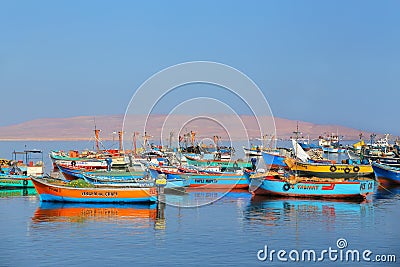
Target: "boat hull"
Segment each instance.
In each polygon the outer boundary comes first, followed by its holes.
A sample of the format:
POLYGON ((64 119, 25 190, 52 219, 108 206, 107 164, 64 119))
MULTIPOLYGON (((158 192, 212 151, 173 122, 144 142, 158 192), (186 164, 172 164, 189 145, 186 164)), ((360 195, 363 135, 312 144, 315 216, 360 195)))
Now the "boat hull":
POLYGON ((400 168, 395 168, 385 165, 377 163, 372 163, 372 167, 376 176, 379 180, 382 180, 387 183, 398 184, 400 184, 400 168))
POLYGON ((79 168, 83 168, 88 170, 97 169, 107 169, 107 164, 106 160, 93 158, 86 158, 74 157, 62 156, 57 154, 53 152, 50 152, 50 157, 52 161, 55 168, 56 168, 57 163, 58 165, 69 166, 74 166, 79 168))
POLYGON ((319 198, 325 198, 364 199, 369 195, 373 193, 375 189, 375 181, 371 179, 359 181, 360 180, 337 182, 315 181, 306 181, 290 184, 282 179, 278 179, 271 177, 266 177, 264 178, 257 178, 251 179, 249 189, 250 192, 255 195, 265 195, 285 197, 319 198))
POLYGON ((57 167, 61 172, 65 179, 70 181, 78 179, 83 179, 83 176, 81 172, 81 169, 69 167, 67 167, 60 165, 56 165, 57 167))
POLYGON ((141 188, 77 188, 55 185, 49 183, 35 178, 32 178, 33 183, 40 197, 40 201, 61 202, 69 202, 92 203, 124 203, 157 202, 157 192, 155 187, 141 188))
POLYGON ((30 177, 29 176, 21 175, 0 175, 0 187, 3 188, 33 188, 34 186, 30 177))
POLYGON ((240 174, 184 174, 190 182, 190 187, 209 189, 247 189, 249 185, 244 175, 240 174))
POLYGON ((346 178, 367 177, 373 175, 373 170, 371 165, 362 165, 340 164, 329 164, 307 163, 296 162, 289 166, 291 170, 295 172, 299 176, 311 177, 332 178, 346 178))

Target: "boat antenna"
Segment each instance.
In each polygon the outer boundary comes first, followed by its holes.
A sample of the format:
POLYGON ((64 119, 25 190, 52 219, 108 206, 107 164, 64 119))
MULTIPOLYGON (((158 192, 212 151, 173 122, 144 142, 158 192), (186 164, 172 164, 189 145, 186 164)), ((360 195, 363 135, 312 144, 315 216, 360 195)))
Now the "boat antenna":
POLYGON ((119 152, 123 151, 123 141, 122 143, 123 135, 123 131, 118 131, 119 143, 119 152))
MULTIPOLYGON (((299 131, 298 120, 297 122, 296 131, 292 133, 294 133, 296 137, 295 136, 296 143, 294 148, 295 150, 295 161, 298 161, 297 157, 298 143, 298 138, 300 133, 299 131)), ((297 171, 297 165, 295 162, 295 175, 298 176, 297 171)))
MULTIPOLYGON (((296 137, 295 136, 296 143, 298 142, 299 134, 301 134, 299 131, 298 122, 297 120, 297 122, 296 131, 292 132, 294 133, 296 137)), ((297 159, 297 146, 296 144, 295 151, 295 155, 297 159)))

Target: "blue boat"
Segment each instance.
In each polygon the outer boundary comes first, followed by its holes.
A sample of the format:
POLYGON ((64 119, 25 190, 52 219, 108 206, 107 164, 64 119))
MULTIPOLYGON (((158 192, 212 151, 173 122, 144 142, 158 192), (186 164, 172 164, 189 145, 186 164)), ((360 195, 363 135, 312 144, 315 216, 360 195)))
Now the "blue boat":
POLYGON ((83 177, 81 169, 69 167, 62 166, 60 165, 56 165, 57 167, 65 178, 67 180, 71 180, 82 179, 85 177, 83 177))
POLYGON ((306 151, 312 149, 322 149, 322 147, 315 144, 303 142, 298 141, 298 143, 302 148, 302 149, 306 151))
POLYGON ((387 165, 374 162, 373 164, 372 162, 372 167, 377 178, 382 181, 394 184, 400 184, 400 168, 394 167, 387 165))
POLYGON ((82 174, 83 175, 83 179, 87 182, 97 186, 119 187, 150 187, 154 186, 154 180, 148 180, 135 178, 127 179, 120 179, 105 177, 82 174))
POLYGON ((80 168, 62 166, 58 164, 57 166, 65 178, 66 180, 85 179, 85 175, 88 176, 95 176, 100 178, 98 179, 112 179, 116 180, 133 179, 141 179, 148 174, 144 171, 131 171, 133 172, 127 171, 105 171, 107 170, 91 171, 87 172, 80 168))
POLYGON ((282 176, 270 173, 264 174, 256 174, 246 171, 245 172, 246 177, 249 182, 249 191, 255 195, 263 195, 289 197, 322 198, 341 198, 364 199, 369 195, 373 193, 376 187, 376 182, 372 179, 367 178, 359 179, 338 181, 337 179, 330 179, 293 177, 296 179, 287 179, 282 176))

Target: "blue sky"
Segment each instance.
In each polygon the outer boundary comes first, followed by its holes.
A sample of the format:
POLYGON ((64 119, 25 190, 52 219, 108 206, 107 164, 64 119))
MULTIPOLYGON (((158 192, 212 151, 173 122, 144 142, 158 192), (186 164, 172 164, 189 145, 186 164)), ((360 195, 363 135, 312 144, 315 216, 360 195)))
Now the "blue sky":
POLYGON ((0 1, 0 82, 3 114, 0 126, 17 123, 37 118, 113 114, 123 114, 135 89, 154 73, 174 64, 196 60, 207 60, 227 64, 245 73, 262 89, 275 116, 326 124, 338 124, 361 129, 400 135, 398 102, 400 98, 400 1, 138 1, 16 1, 0 1))

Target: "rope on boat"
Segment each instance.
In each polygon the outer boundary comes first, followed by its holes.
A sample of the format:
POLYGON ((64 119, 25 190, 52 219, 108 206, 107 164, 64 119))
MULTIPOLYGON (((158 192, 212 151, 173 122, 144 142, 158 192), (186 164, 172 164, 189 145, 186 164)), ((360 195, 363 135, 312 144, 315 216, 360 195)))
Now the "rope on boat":
POLYGON ((395 193, 391 191, 382 185, 382 183, 379 183, 379 186, 388 192, 392 194, 396 194, 395 193))

